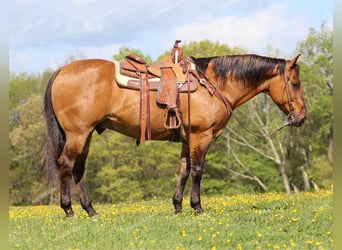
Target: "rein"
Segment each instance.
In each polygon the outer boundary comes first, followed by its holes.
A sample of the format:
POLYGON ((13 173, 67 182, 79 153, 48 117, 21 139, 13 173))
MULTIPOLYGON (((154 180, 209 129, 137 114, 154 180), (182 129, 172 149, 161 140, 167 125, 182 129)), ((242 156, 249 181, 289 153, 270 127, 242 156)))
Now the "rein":
POLYGON ((231 102, 218 90, 213 82, 205 76, 205 75, 197 66, 190 57, 186 59, 193 63, 194 63, 196 67, 196 70, 192 70, 192 74, 199 80, 200 84, 206 88, 210 94, 215 96, 219 99, 225 104, 227 111, 228 115, 231 114, 236 120, 241 127, 250 134, 257 137, 264 138, 270 137, 281 130, 282 129, 288 126, 290 126, 294 119, 294 109, 291 98, 290 97, 289 88, 288 84, 289 80, 288 74, 284 73, 284 80, 285 84, 284 86, 288 101, 288 106, 289 104, 290 111, 288 115, 288 122, 281 126, 277 129, 268 135, 261 135, 256 133, 252 131, 243 124, 237 116, 233 110, 232 106, 233 106, 231 102), (197 72, 198 71, 202 77, 201 78, 197 72), (208 81, 210 85, 207 84, 208 81))

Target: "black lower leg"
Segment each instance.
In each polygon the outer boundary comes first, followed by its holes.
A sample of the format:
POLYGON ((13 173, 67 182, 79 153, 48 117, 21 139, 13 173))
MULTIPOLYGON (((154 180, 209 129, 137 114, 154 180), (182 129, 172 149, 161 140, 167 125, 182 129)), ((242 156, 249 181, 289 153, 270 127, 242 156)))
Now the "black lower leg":
POLYGON ((175 212, 178 213, 182 212, 182 206, 183 194, 186 183, 187 180, 189 175, 189 171, 186 165, 186 159, 182 159, 181 162, 178 180, 176 190, 173 197, 173 204, 175 208, 175 212))
POLYGON ((61 205, 60 203, 62 209, 63 209, 66 214, 66 217, 73 217, 74 215, 73 208, 72 210, 71 202, 67 203, 65 203, 61 201, 61 205))
POLYGON ((89 217, 91 217, 97 214, 93 207, 89 196, 84 184, 83 180, 83 178, 81 182, 76 185, 78 185, 78 189, 80 198, 80 202, 83 209, 88 213, 89 217))
POLYGON ((75 215, 74 214, 71 204, 70 187, 70 182, 71 176, 69 175, 64 174, 60 176, 60 204, 61 208, 65 211, 67 217, 71 217, 75 215))
POLYGON ((201 213, 203 212, 202 205, 201 207, 200 190, 200 185, 202 177, 203 168, 202 167, 197 165, 198 166, 193 166, 191 169, 192 183, 190 199, 191 207, 197 211, 195 212, 201 213))
POLYGON ((84 176, 86 159, 89 151, 89 147, 91 139, 92 134, 89 134, 86 142, 84 146, 81 154, 76 157, 76 161, 73 170, 73 175, 80 201, 82 208, 88 213, 89 217, 91 217, 97 214, 92 205, 89 195, 85 186, 85 183, 84 176))
POLYGON ((183 194, 186 183, 190 172, 189 155, 189 151, 188 146, 184 143, 183 142, 181 157, 179 165, 178 178, 177 183, 176 190, 173 197, 173 204, 175 208, 175 213, 181 213, 182 211, 182 206, 183 194))

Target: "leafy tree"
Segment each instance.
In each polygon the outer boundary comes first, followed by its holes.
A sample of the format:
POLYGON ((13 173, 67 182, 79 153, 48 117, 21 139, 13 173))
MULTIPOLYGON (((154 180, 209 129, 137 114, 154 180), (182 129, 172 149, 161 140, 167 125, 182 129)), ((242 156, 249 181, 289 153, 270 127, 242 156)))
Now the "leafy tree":
POLYGON ((125 200, 129 197, 136 199, 139 197, 146 199, 154 197, 169 197, 173 192, 175 180, 174 177, 177 170, 180 148, 180 144, 167 142, 161 142, 147 141, 138 147, 135 144, 134 139, 125 136, 113 131, 106 131, 101 136, 94 134, 89 156, 87 167, 88 171, 87 174, 90 188, 95 191, 97 197, 105 201, 125 200), (130 185, 137 187, 135 188, 126 188, 130 185), (102 161, 98 161, 99 157, 101 157, 102 161))
POLYGON ((46 187, 41 185, 42 181, 41 169, 43 162, 43 151, 45 131, 45 123, 43 115, 43 95, 46 84, 51 74, 51 70, 46 70, 43 74, 39 75, 34 74, 30 75, 24 73, 11 75, 9 87, 9 104, 10 108, 9 113, 9 153, 11 157, 9 179, 10 184, 9 188, 10 200, 12 204, 31 204, 36 200, 38 204, 42 200, 33 198, 44 192, 46 187))
POLYGON ((29 194, 32 190, 33 185, 39 176, 40 168, 42 164, 42 156, 44 141, 43 143, 44 138, 45 128, 42 113, 42 95, 32 95, 28 101, 17 108, 16 111, 20 119, 20 126, 16 126, 11 130, 9 135, 10 139, 10 152, 11 156, 10 175, 10 194, 12 201, 20 204, 25 203, 29 203, 31 198, 29 194))
POLYGON ((119 50, 118 54, 114 55, 113 58, 115 60, 119 61, 124 58, 125 58, 126 55, 130 54, 134 54, 140 57, 146 61, 148 63, 152 63, 152 59, 150 55, 144 55, 142 51, 138 49, 134 49, 127 47, 121 47, 119 50))
POLYGON ((311 180, 320 186, 326 186, 331 184, 332 176, 332 161, 333 129, 332 125, 333 117, 333 105, 332 101, 333 89, 333 83, 332 79, 333 75, 333 31, 323 23, 319 31, 310 28, 309 36, 304 41, 300 43, 297 50, 303 53, 301 60, 301 77, 303 84, 305 93, 308 112, 305 128, 299 136, 306 138, 299 142, 293 138, 294 146, 303 148, 302 155, 305 160, 303 166, 307 171, 311 180))

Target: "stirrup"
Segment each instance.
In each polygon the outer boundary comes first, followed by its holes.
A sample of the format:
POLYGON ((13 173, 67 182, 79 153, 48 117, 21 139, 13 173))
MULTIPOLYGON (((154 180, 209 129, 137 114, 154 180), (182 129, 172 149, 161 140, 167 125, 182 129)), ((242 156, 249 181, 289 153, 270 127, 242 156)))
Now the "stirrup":
POLYGON ((181 121, 178 110, 177 108, 173 109, 167 109, 166 111, 166 115, 164 123, 164 127, 167 129, 176 129, 180 127, 181 123, 181 121), (176 115, 173 115, 174 114, 176 115))

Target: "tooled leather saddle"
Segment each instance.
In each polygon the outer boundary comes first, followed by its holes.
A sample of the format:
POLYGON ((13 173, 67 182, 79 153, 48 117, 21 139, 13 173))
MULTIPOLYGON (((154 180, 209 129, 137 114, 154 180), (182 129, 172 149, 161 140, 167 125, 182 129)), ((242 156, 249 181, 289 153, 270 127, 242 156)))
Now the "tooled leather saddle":
POLYGON ((145 138, 151 140, 150 107, 150 91, 157 91, 157 102, 160 106, 165 107, 166 111, 164 127, 174 132, 179 130, 182 121, 180 108, 179 97, 180 92, 186 92, 188 93, 196 91, 198 84, 198 77, 191 73, 194 66, 187 60, 182 58, 183 53, 178 44, 181 40, 176 40, 172 50, 171 55, 150 66, 145 60, 138 56, 133 54, 127 55, 124 59, 119 62, 115 62, 116 66, 116 79, 118 84, 122 87, 138 90, 140 91, 140 128, 141 132, 140 139, 136 143, 144 142, 145 138))

